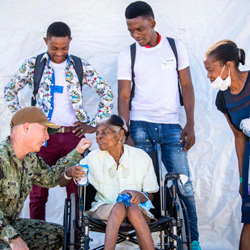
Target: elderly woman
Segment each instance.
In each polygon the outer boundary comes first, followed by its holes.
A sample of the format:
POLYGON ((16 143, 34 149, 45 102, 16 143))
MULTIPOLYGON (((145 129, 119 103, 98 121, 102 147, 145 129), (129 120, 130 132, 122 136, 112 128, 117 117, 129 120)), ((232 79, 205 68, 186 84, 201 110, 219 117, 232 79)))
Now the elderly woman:
POLYGON ((235 145, 238 161, 240 181, 242 187, 240 183, 240 193, 242 194, 242 223, 244 223, 241 235, 240 244, 240 250, 249 249, 250 243, 250 191, 248 186, 250 182, 248 173, 249 171, 250 141, 250 104, 250 80, 249 71, 239 71, 239 63, 245 64, 245 53, 243 49, 239 49, 233 41, 229 40, 221 40, 212 45, 207 51, 204 58, 204 62, 207 73, 207 77, 210 79, 212 87, 219 89, 216 100, 216 106, 225 116, 229 125, 233 132, 235 139, 235 145))
MULTIPOLYGON (((89 182, 94 186, 97 191, 95 202, 92 203, 92 207, 90 211, 93 218, 107 221, 105 240, 105 249, 109 250, 114 249, 117 241, 119 227, 126 217, 135 229, 139 245, 141 249, 155 249, 153 243, 149 228, 145 219, 149 219, 154 216, 148 211, 149 205, 153 197, 152 193, 157 192, 159 188, 151 159, 143 150, 123 144, 128 134, 128 129, 124 120, 120 117, 116 115, 112 115, 111 117, 103 120, 98 124, 96 134, 96 140, 99 146, 99 149, 94 150, 87 155, 80 163, 89 165, 89 182), (117 196, 122 193, 126 193, 131 195, 131 205, 127 207, 124 203, 116 202, 117 196)), ((72 170, 74 176, 76 176, 76 171, 79 166, 72 170)), ((68 182, 64 180, 59 185, 64 185, 68 182)), ((78 176, 83 174, 78 170, 78 176)))

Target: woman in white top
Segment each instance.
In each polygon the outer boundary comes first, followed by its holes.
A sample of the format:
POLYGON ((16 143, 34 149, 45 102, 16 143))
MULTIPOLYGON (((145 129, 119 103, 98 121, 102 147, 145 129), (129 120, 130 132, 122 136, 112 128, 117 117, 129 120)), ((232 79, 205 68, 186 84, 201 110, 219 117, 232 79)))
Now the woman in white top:
MULTIPOLYGON (((153 215, 148 210, 153 207, 151 203, 153 197, 153 193, 159 190, 156 177, 151 159, 143 150, 123 144, 128 134, 128 130, 125 120, 116 115, 112 115, 110 118, 104 119, 97 125, 96 138, 99 148, 89 153, 80 163, 89 165, 89 175, 88 173, 89 182, 98 190, 90 211, 93 218, 103 220, 107 220, 107 224, 105 236, 105 249, 115 249, 119 227, 126 217, 130 223, 134 226, 136 233, 138 242, 141 249, 155 249, 153 243, 149 228, 146 221, 152 219, 153 215), (131 195, 130 206, 126 206, 124 203, 116 202, 117 196, 122 193, 126 193, 131 195)), ((59 185, 64 185, 68 182, 64 180, 59 185)), ((76 171, 80 167, 74 167, 76 171)))

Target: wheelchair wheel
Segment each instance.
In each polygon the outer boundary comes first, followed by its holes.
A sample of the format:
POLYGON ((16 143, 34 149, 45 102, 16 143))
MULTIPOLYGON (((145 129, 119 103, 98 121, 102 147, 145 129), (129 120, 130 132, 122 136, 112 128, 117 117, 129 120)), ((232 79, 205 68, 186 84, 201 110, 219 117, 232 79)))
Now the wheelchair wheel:
POLYGON ((69 239, 69 210, 70 206, 69 199, 66 198, 65 200, 64 211, 63 225, 64 227, 64 241, 63 250, 67 250, 68 249, 67 246, 69 239))
POLYGON ((188 250, 186 243, 187 242, 186 229, 186 222, 184 218, 182 203, 181 204, 182 200, 178 199, 180 198, 178 197, 177 201, 180 207, 180 214, 181 226, 178 230, 178 235, 180 238, 180 240, 182 247, 183 250, 188 250))
POLYGON ((166 202, 165 207, 166 215, 172 217, 176 220, 177 225, 173 225, 173 229, 169 236, 173 238, 171 239, 175 239, 175 243, 173 244, 178 244, 169 248, 171 249, 186 250, 191 250, 191 238, 189 222, 187 211, 184 202, 177 196, 176 202, 174 204, 173 199, 173 197, 171 188, 166 188, 165 192, 166 196, 166 202))
POLYGON ((68 249, 73 250, 75 249, 75 228, 76 212, 76 200, 75 193, 73 193, 71 194, 70 205, 70 220, 69 222, 70 234, 69 238, 70 242, 70 248, 68 249))
POLYGON ((181 234, 183 235, 182 240, 183 238, 183 243, 185 243, 185 248, 183 249, 191 250, 191 233, 189 219, 186 207, 182 199, 179 199, 181 206, 181 216, 183 223, 182 230, 181 234))
POLYGON ((91 238, 87 237, 86 236, 84 246, 84 250, 89 250, 90 249, 89 246, 90 239, 91 238))

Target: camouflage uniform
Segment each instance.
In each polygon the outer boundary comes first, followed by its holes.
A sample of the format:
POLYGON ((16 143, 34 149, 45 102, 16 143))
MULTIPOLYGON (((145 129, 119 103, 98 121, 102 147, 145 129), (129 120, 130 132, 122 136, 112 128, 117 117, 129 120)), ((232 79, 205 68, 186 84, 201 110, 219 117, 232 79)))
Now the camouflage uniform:
MULTIPOLYGON (((25 219, 17 219, 11 226, 17 231, 18 231, 22 238, 26 243, 29 247, 30 250, 59 250, 63 243, 63 237, 64 231, 63 227, 57 224, 52 223, 48 223, 44 221, 39 220, 25 219)), ((2 241, 0 241, 0 249, 9 250, 11 249, 10 246, 2 241)))
POLYGON ((63 228, 59 225, 38 220, 18 219, 25 200, 32 188, 32 183, 40 186, 49 188, 57 185, 61 174, 67 168, 79 162, 82 157, 76 150, 74 150, 66 156, 58 160, 56 164, 52 168, 45 164, 41 157, 34 153, 30 153, 25 156, 22 162, 18 159, 11 145, 9 136, 0 146, 0 249, 10 249, 9 245, 11 238, 18 233, 26 243, 30 249, 59 249, 63 242, 63 228))

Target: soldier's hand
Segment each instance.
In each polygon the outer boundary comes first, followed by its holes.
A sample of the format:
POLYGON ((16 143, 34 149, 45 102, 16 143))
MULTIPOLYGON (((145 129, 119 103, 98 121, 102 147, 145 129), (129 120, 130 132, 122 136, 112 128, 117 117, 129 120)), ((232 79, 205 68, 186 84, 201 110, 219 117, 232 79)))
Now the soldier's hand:
POLYGON ((76 134, 75 135, 79 137, 83 137, 84 135, 84 134, 88 133, 90 134, 95 132, 96 130, 96 128, 86 124, 87 123, 79 122, 74 122, 76 123, 72 124, 76 126, 72 132, 76 134))
POLYGON ((10 247, 13 250, 29 250, 28 246, 27 245, 22 239, 20 236, 18 238, 11 240, 10 247))
POLYGON ((85 150, 91 147, 92 143, 91 141, 84 138, 82 138, 76 147, 76 151, 80 154, 83 154, 85 150))

